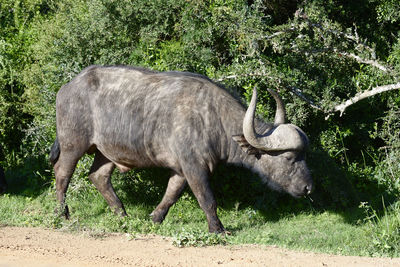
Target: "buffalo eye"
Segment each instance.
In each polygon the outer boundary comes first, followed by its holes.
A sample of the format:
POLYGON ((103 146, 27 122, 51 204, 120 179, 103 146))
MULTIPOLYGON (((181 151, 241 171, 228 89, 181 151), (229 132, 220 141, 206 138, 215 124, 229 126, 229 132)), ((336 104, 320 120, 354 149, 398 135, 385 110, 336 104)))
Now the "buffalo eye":
POLYGON ((281 155, 288 161, 293 162, 295 160, 296 156, 297 155, 293 152, 292 152, 286 151, 288 152, 285 152, 281 155))

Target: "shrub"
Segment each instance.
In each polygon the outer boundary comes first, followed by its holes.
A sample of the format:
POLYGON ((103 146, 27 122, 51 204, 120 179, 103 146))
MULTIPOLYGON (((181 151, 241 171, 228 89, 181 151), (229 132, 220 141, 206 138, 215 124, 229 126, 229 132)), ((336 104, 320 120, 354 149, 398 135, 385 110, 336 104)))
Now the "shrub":
MULTIPOLYGON (((252 88, 257 85, 260 92, 260 101, 257 110, 261 117, 272 120, 274 103, 267 91, 268 87, 277 89, 287 104, 288 119, 308 132, 311 141, 310 164, 316 184, 315 198, 321 208, 345 208, 363 200, 375 199, 381 195, 393 200, 398 194, 399 160, 399 92, 394 91, 369 98, 348 108, 344 116, 332 115, 326 119, 333 106, 369 88, 396 82, 400 68, 400 44, 397 6, 393 1, 375 0, 360 2, 330 0, 323 4, 315 1, 287 1, 281 5, 281 1, 225 1, 152 0, 146 1, 125 0, 107 1, 64 0, 60 1, 26 0, 16 1, 0 0, 1 7, 0 52, 0 147, 0 160, 9 166, 21 164, 27 155, 44 160, 55 137, 55 96, 60 87, 90 64, 124 64, 144 66, 157 70, 181 70, 201 73, 224 84, 245 100, 249 100, 252 88), (384 72, 370 61, 388 68, 384 72)), ((234 186, 217 190, 228 192, 241 189, 234 186)), ((78 166, 77 173, 82 173, 90 162, 78 166)), ((234 169, 227 172, 227 176, 237 176, 234 169)), ((266 192, 256 192, 263 199, 266 192)), ((248 178, 249 174, 245 172, 240 176, 248 178)), ((86 175, 77 174, 79 180, 86 175)))

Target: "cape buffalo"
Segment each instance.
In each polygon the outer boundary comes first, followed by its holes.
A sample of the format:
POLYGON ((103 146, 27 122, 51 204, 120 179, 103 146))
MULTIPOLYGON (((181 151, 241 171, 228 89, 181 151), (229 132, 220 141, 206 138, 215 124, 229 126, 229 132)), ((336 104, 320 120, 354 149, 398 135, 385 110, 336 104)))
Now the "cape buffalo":
POLYGON ((306 135, 298 126, 285 123, 285 110, 281 99, 275 91, 269 90, 277 103, 275 123, 267 123, 255 118, 256 96, 255 89, 247 112, 241 103, 225 90, 204 76, 186 72, 156 72, 146 69, 123 66, 90 66, 61 88, 57 94, 56 105, 57 136, 50 153, 50 159, 54 167, 57 198, 61 205, 63 215, 68 218, 69 214, 65 201, 66 191, 78 160, 86 153, 95 153, 94 161, 89 174, 89 178, 115 212, 126 215, 123 205, 113 190, 110 176, 116 166, 122 173, 136 167, 146 167, 157 166, 169 168, 172 172, 166 191, 160 203, 151 214, 153 221, 162 223, 169 209, 177 200, 184 187, 188 184, 206 215, 210 232, 220 233, 226 231, 217 216, 217 205, 210 186, 209 177, 219 162, 244 166, 258 173, 262 180, 275 190, 285 191, 297 198, 310 193, 313 185, 310 173, 305 162, 305 151, 309 141, 306 135))

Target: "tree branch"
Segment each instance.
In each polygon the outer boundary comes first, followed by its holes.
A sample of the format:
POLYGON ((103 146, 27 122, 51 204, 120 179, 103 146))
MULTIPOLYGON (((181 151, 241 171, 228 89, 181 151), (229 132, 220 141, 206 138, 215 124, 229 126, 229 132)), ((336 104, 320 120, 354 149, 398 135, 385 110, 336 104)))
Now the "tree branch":
MULTIPOLYGON (((384 92, 397 89, 400 89, 400 81, 399 83, 380 86, 376 87, 371 90, 365 91, 361 93, 360 93, 346 101, 340 104, 335 106, 331 112, 335 112, 338 111, 340 112, 340 116, 342 116, 346 109, 346 108, 355 103, 359 101, 374 95, 384 92)), ((325 118, 328 119, 331 114, 330 114, 325 118)))
POLYGON ((356 26, 354 31, 354 35, 340 31, 334 29, 330 29, 323 26, 322 23, 314 22, 310 20, 308 16, 304 11, 303 9, 300 9, 296 11, 295 15, 300 19, 302 19, 307 22, 310 27, 318 28, 324 32, 327 32, 339 37, 341 37, 353 42, 359 46, 360 46, 369 51, 374 59, 376 58, 376 54, 374 49, 370 47, 363 42, 361 42, 357 32, 356 26))
POLYGON ((345 56, 353 59, 360 63, 371 65, 385 72, 391 72, 392 70, 390 68, 383 65, 377 61, 375 60, 370 60, 362 58, 352 53, 351 53, 336 51, 336 48, 334 51, 338 53, 338 55, 345 56))
MULTIPOLYGON (((299 88, 292 86, 285 86, 288 90, 301 99, 309 104, 311 107, 324 112, 323 108, 316 104, 315 103, 315 102, 306 97, 299 88)), ((243 74, 235 75, 231 75, 223 77, 220 78, 215 80, 217 82, 221 82, 224 80, 231 79, 235 79, 239 77, 265 77, 266 75, 265 73, 261 73, 257 72, 255 73, 243 74)))
POLYGON ((293 86, 289 86, 291 87, 287 87, 291 92, 303 100, 303 101, 307 102, 310 106, 318 110, 323 111, 324 111, 319 105, 315 104, 315 102, 309 99, 305 96, 304 95, 301 91, 301 90, 293 86))
MULTIPOLYGON (((347 33, 334 29, 328 28, 323 26, 322 23, 314 22, 309 19, 308 15, 304 13, 303 9, 298 9, 295 14, 297 18, 306 22, 310 28, 316 28, 320 29, 324 33, 328 33, 340 38, 345 39, 352 42, 357 46, 354 48, 360 52, 361 48, 367 51, 372 59, 366 59, 360 56, 350 52, 346 52, 340 51, 336 48, 327 48, 320 51, 305 51, 308 52, 315 53, 329 51, 337 53, 338 55, 350 58, 358 62, 363 64, 367 64, 377 68, 382 71, 389 73, 394 71, 390 67, 376 60, 376 53, 374 49, 363 42, 360 38, 355 27, 354 34, 347 33)), ((265 37, 266 40, 279 36, 288 32, 298 31, 300 29, 291 24, 291 27, 274 33, 270 35, 265 37)), ((297 52, 303 52, 301 51, 294 51, 297 52)))
MULTIPOLYGON (((358 94, 344 102, 333 107, 328 113, 330 113, 325 117, 326 121, 334 112, 340 112, 340 116, 342 116, 347 108, 352 105, 366 98, 388 91, 393 90, 400 89, 400 81, 398 83, 380 86, 378 86, 372 89, 358 94)), ((327 112, 323 108, 305 96, 299 88, 292 86, 287 86, 285 87, 298 97, 309 104, 313 108, 323 112, 327 112)), ((216 80, 218 82, 229 79, 235 79, 239 77, 261 77, 265 76, 265 73, 259 73, 255 73, 232 75, 222 77, 216 80)))
POLYGON ((265 73, 257 72, 253 73, 245 74, 233 75, 225 76, 215 80, 217 82, 221 82, 225 80, 232 79, 236 79, 240 77, 264 77, 266 76, 265 73))
POLYGON ((311 53, 315 54, 318 53, 333 52, 340 56, 351 58, 359 63, 370 65, 378 69, 387 73, 390 73, 394 71, 388 66, 385 66, 381 63, 376 60, 366 59, 352 53, 341 51, 335 48, 324 48, 326 49, 312 50, 293 50, 293 52, 298 53, 306 54, 311 53))
POLYGON ((294 28, 296 27, 292 27, 290 28, 282 30, 284 31, 279 31, 267 36, 264 36, 263 39, 267 39, 265 40, 271 39, 277 36, 284 34, 288 32, 292 32, 298 29, 294 28))

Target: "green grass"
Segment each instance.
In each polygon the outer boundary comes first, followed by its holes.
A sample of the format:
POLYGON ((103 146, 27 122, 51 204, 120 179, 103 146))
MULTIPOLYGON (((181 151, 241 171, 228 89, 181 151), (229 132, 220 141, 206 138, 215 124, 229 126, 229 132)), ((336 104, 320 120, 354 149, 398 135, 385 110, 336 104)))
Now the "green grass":
POLYGON ((152 233, 173 237, 173 243, 178 246, 199 246, 219 244, 250 244, 273 245, 297 250, 322 252, 346 255, 399 256, 400 244, 398 236, 400 227, 400 203, 394 204, 379 215, 369 205, 364 205, 360 208, 355 207, 341 212, 313 208, 311 203, 309 208, 280 210, 279 207, 260 207, 255 200, 253 204, 219 200, 223 202, 218 211, 220 218, 227 230, 233 233, 228 236, 209 234, 205 217, 191 193, 187 190, 177 203, 172 207, 163 224, 153 224, 149 216, 150 213, 162 196, 166 184, 164 170, 143 171, 135 175, 124 176, 116 174, 115 187, 126 207, 129 217, 121 218, 113 214, 102 197, 88 181, 80 176, 85 176, 78 171, 70 185, 67 196, 67 202, 70 208, 71 220, 65 220, 55 215, 54 211, 57 206, 55 197, 54 182, 39 174, 23 176, 14 173, 13 179, 9 179, 10 189, 8 194, 0 196, 0 225, 47 227, 52 228, 62 228, 72 231, 80 231, 85 230, 97 235, 108 232, 124 232, 132 235, 152 233), (146 176, 160 176, 160 180, 150 179, 146 176))

